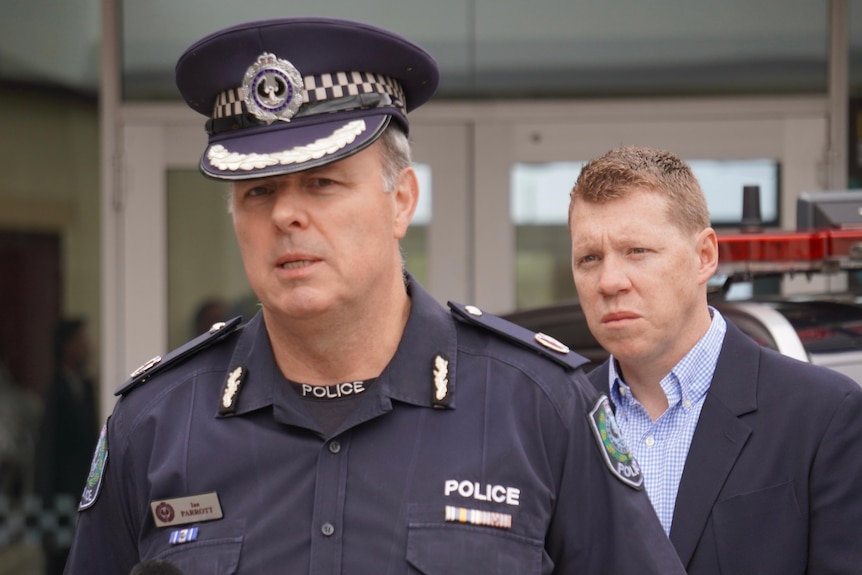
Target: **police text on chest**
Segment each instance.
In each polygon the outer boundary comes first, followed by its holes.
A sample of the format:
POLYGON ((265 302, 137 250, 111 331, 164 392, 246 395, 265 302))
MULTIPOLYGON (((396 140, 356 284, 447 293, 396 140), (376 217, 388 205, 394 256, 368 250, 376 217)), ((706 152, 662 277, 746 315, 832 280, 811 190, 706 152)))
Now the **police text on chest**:
POLYGON ((488 501, 515 506, 519 506, 520 489, 512 487, 508 487, 500 485, 484 484, 477 482, 452 480, 445 480, 444 487, 444 494, 448 497, 456 494, 462 497, 475 499, 481 501, 488 501))

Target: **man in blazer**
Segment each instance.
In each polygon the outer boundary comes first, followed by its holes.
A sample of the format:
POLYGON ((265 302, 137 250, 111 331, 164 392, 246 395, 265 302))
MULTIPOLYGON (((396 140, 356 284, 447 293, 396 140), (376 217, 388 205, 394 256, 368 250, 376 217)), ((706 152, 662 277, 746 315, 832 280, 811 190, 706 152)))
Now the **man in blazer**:
POLYGON ((591 331, 612 356, 589 375, 594 385, 610 397, 621 431, 641 467, 649 497, 683 564, 691 575, 798 574, 862 574, 862 398, 862 388, 841 374, 782 356, 755 343, 707 303, 706 283, 717 267, 717 241, 699 185, 686 164, 668 151, 624 146, 587 163, 572 190, 569 214, 574 282, 591 331))

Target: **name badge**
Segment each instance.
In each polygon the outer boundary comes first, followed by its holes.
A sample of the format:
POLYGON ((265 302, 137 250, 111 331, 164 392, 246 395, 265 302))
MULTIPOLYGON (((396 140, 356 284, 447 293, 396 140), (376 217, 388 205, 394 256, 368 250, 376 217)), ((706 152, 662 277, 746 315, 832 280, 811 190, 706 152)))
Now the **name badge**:
POLYGON ((152 514, 157 527, 165 527, 221 519, 223 515, 217 493, 211 492, 203 494, 171 499, 154 501, 150 503, 152 514))

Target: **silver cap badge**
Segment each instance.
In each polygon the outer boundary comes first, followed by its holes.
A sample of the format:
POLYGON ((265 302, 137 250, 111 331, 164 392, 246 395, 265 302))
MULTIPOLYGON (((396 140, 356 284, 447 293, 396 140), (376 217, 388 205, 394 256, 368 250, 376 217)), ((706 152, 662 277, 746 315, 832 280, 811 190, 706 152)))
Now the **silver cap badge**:
POLYGON ((252 115, 268 124, 278 120, 287 122, 296 114, 303 102, 303 80, 298 70, 289 61, 277 58, 274 54, 265 53, 260 55, 255 63, 247 69, 243 81, 242 88, 247 109, 252 115))

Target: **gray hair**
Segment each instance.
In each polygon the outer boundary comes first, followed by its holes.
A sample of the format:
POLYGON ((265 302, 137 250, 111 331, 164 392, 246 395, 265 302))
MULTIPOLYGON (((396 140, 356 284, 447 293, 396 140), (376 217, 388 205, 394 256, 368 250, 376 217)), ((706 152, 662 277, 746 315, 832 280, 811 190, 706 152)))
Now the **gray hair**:
POLYGON ((383 170, 384 184, 385 191, 390 192, 394 190, 398 183, 402 170, 412 165, 411 146, 407 136, 400 126, 391 123, 379 138, 381 145, 381 158, 383 170))

